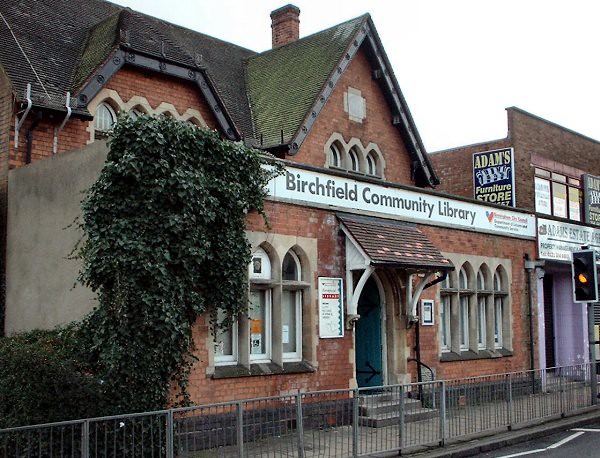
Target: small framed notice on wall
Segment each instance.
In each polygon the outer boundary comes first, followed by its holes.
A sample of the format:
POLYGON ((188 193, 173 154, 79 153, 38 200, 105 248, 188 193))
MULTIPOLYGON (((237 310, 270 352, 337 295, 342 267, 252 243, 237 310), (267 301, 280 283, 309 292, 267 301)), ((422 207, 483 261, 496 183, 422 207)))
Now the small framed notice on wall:
POLYGON ((344 336, 343 287, 343 283, 342 278, 319 277, 318 281, 319 307, 319 334, 320 338, 339 338, 344 336))
POLYGON ((434 300, 427 300, 423 299, 421 302, 421 325, 434 325, 434 300))

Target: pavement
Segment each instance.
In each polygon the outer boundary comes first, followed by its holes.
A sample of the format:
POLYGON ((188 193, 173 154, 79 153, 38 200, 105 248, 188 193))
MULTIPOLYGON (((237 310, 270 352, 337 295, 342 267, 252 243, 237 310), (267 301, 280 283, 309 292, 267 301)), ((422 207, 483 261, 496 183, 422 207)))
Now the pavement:
POLYGON ((600 410, 596 407, 586 412, 546 422, 522 426, 518 429, 497 433, 492 436, 484 435, 473 437, 469 440, 458 440, 442 448, 438 447, 403 455, 413 458, 425 457, 430 458, 459 458, 477 456, 487 452, 529 441, 569 429, 582 427, 600 421, 600 410))

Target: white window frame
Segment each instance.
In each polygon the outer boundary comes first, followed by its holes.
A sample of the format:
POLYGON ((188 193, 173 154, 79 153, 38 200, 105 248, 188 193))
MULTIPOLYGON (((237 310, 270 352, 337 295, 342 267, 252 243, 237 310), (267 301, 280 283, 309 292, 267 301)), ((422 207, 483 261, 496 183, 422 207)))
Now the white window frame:
MULTIPOLYGON (((503 324, 505 307, 504 306, 504 297, 501 295, 494 295, 494 348, 497 349, 503 348, 503 324)), ((494 293, 503 293, 503 284, 502 279, 498 271, 495 271, 493 281, 494 293)))
POLYGON ((105 102, 101 102, 96 108, 94 116, 94 128, 95 132, 103 134, 107 133, 112 129, 115 124, 117 120, 117 116, 115 111, 109 103, 105 102), (107 119, 110 118, 110 121, 107 119))
MULTIPOLYGON (((265 294, 264 305, 265 309, 264 314, 264 340, 265 338, 264 347, 264 353, 252 353, 251 349, 253 344, 249 341, 249 359, 251 363, 266 363, 271 362, 272 348, 272 334, 271 330, 272 318, 272 290, 269 288, 265 289, 255 288, 250 291, 258 291, 265 294)), ((252 337, 252 329, 250 329, 249 336, 250 340, 252 337)), ((249 325, 252 326, 251 319, 249 325)))
POLYGON ((451 305, 451 296, 447 294, 441 295, 440 320, 440 343, 442 352, 449 352, 451 347, 451 329, 450 325, 451 305), (444 334, 446 337, 444 340, 444 334))
POLYGON ((334 142, 329 146, 328 157, 328 166, 335 168, 342 168, 342 154, 340 149, 338 145, 334 142))
MULTIPOLYGON (((302 361, 302 292, 300 289, 290 290, 285 289, 293 294, 295 303, 294 306, 295 320, 295 335, 296 339, 295 346, 296 350, 293 352, 282 352, 282 358, 284 362, 293 361, 302 361)), ((288 255, 291 256, 296 266, 296 278, 290 280, 293 281, 301 281, 302 277, 302 264, 299 258, 293 250, 289 250, 284 257, 282 263, 282 277, 283 275, 283 263, 288 255)), ((283 349, 283 342, 281 342, 282 347, 283 349)))
POLYGON ((460 350, 465 351, 469 350, 469 329, 470 325, 469 320, 469 296, 465 294, 461 294, 459 297, 459 319, 460 341, 460 350))
MULTIPOLYGON (((232 325, 229 331, 231 334, 232 355, 219 355, 215 348, 214 357, 215 365, 228 365, 237 364, 238 360, 238 324, 236 320, 232 325)), ((215 338, 215 347, 216 347, 218 343, 217 340, 219 336, 218 334, 215 338)))

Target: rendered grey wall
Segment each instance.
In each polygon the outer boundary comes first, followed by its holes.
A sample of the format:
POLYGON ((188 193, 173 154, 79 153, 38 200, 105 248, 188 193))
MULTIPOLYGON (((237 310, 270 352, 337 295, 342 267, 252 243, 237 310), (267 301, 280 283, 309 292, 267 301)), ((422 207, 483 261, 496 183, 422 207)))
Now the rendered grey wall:
POLYGON ((95 304, 93 292, 75 283, 80 265, 79 261, 67 259, 80 237, 80 231, 73 225, 69 227, 80 213, 80 204, 84 192, 98 177, 107 156, 106 142, 98 141, 81 149, 52 157, 11 171, 9 175, 9 187, 7 233, 7 286, 5 330, 8 335, 18 331, 40 328, 47 329, 79 319, 89 312, 95 304))

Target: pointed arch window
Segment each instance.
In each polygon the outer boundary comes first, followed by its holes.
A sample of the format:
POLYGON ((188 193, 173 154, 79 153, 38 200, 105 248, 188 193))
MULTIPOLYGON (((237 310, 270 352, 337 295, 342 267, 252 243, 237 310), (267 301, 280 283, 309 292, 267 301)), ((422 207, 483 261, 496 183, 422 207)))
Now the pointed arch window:
POLYGON ((328 155, 328 166, 338 168, 342 167, 341 160, 342 157, 340 148, 338 144, 334 142, 330 145, 328 155))
POLYGON ((360 167, 359 154, 354 146, 349 150, 348 155, 348 169, 355 172, 359 172, 360 171, 360 167))
POLYGON ((113 108, 106 102, 102 102, 97 106, 94 117, 94 124, 95 136, 96 138, 106 136, 113 127, 116 122, 117 118, 116 114, 113 108))
POLYGON ((477 273, 477 343, 478 349, 486 349, 487 327, 486 302, 485 287, 485 276, 481 268, 477 273))
POLYGON ((302 278, 302 268, 299 257, 291 250, 286 253, 283 260, 282 267, 282 299, 281 303, 282 343, 283 361, 297 361, 301 360, 302 339, 302 290, 297 287, 302 278))

